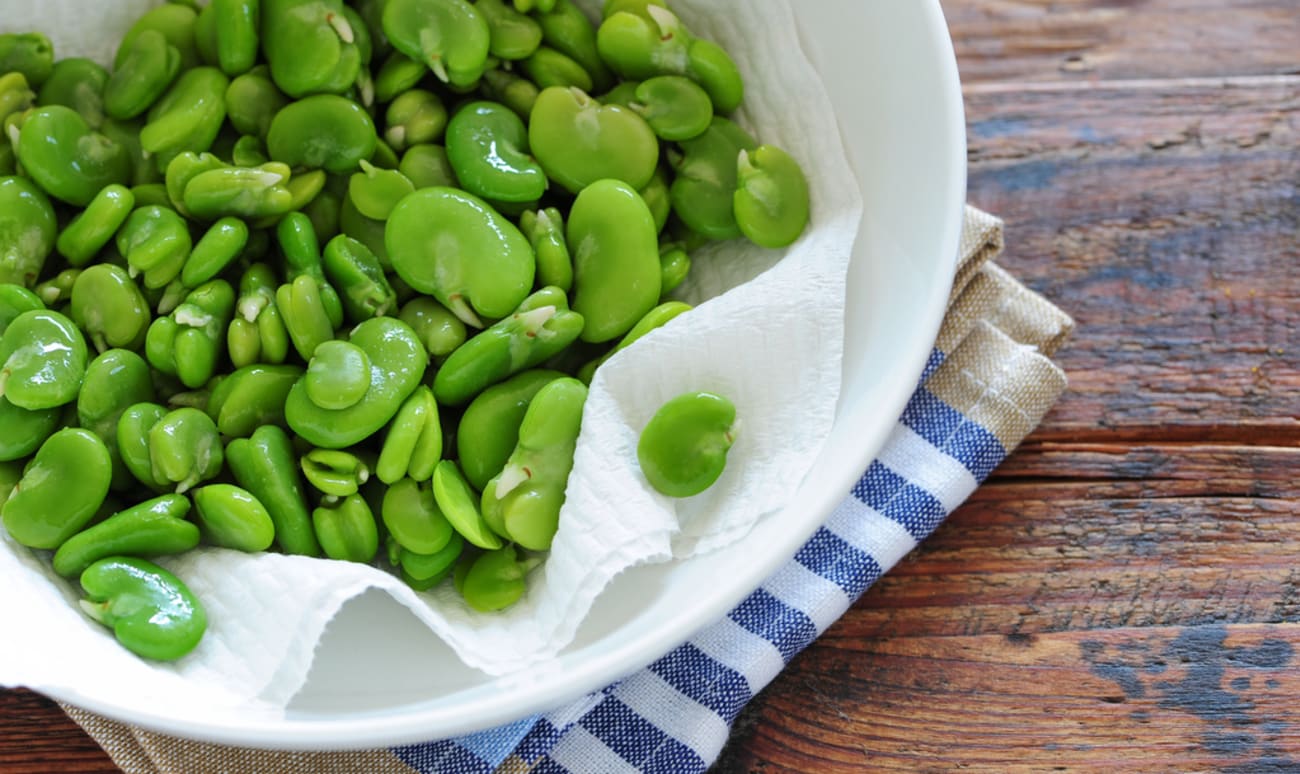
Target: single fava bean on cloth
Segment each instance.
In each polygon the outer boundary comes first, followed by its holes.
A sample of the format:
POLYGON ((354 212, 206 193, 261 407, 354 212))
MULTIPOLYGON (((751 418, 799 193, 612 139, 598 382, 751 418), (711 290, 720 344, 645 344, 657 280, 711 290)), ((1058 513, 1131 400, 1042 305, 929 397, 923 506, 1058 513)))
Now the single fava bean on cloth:
POLYGON ((643 473, 654 488, 664 495, 682 498, 698 495, 713 485, 721 475, 726 465, 728 452, 736 438, 736 413, 734 405, 724 397, 706 392, 695 392, 677 396, 663 405, 642 431, 637 448, 638 459, 643 473))

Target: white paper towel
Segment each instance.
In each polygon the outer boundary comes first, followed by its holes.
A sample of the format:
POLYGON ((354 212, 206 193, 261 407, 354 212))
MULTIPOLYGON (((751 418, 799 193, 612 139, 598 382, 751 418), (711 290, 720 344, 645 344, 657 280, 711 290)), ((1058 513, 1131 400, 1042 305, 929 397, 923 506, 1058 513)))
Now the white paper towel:
MULTIPOLYGON (((549 558, 533 575, 525 599, 505 613, 484 615, 471 612, 449 586, 418 595, 385 570, 353 564, 271 555, 249 556, 208 548, 162 562, 186 581, 209 609, 210 629, 195 653, 170 666, 137 660, 76 609, 77 586, 54 576, 45 557, 4 539, 0 544, 0 620, 7 622, 0 640, 0 684, 67 690, 94 685, 153 696, 160 711, 198 701, 282 709, 304 682, 322 630, 346 601, 373 587, 385 590, 445 639, 467 664, 492 674, 508 673, 552 656, 570 642, 595 598, 617 574, 634 565, 672 560, 715 550, 745 535, 757 520, 783 507, 816 458, 831 428, 840 388, 846 272, 861 213, 861 199, 844 153, 831 106, 815 70, 801 52, 793 12, 785 0, 674 0, 673 7, 695 33, 718 42, 736 58, 749 89, 737 120, 764 142, 784 147, 804 166, 813 190, 813 225, 789 251, 769 251, 736 241, 697 252, 691 278, 677 295, 699 306, 606 363, 593 382, 561 525, 549 558), (734 400, 741 426, 726 472, 713 488, 694 499, 675 501, 653 492, 637 469, 635 447, 640 429, 664 400, 689 390, 713 390, 734 400)), ((48 0, 36 5, 5 0, 0 30, 41 29, 53 39, 58 56, 83 55, 108 63, 122 33, 152 0, 48 0)), ((593 16, 599 0, 579 0, 593 16)))

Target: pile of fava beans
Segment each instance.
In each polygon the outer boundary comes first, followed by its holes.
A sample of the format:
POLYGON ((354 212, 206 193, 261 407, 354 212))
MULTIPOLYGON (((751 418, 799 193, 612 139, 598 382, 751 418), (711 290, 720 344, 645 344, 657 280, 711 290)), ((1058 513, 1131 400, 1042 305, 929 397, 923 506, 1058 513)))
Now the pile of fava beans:
MULTIPOLYGON (((791 245, 809 224, 809 187, 796 161, 726 118, 741 104, 745 85, 729 54, 695 34, 660 0, 610 0, 597 20, 565 0, 213 0, 159 4, 133 23, 108 68, 81 57, 60 59, 41 32, 0 35, 0 513, 7 534, 84 588, 83 610, 143 658, 173 661, 192 651, 207 629, 207 613, 182 580, 150 560, 204 545, 388 565, 416 591, 451 581, 469 606, 486 614, 515 604, 555 536, 592 375, 613 353, 691 309, 668 296, 689 274, 691 252, 713 240, 746 239, 771 249, 791 245)), ((725 396, 691 392, 668 402, 642 434, 637 457, 648 482, 669 497, 696 495, 717 481, 734 435, 735 409, 725 396)))

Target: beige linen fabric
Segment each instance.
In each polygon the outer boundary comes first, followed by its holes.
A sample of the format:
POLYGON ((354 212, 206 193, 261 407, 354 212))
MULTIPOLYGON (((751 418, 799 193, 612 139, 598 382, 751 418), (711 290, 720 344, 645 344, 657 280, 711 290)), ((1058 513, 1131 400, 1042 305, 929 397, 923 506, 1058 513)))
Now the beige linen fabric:
MULTIPOLYGON (((948 313, 935 345, 946 357, 925 383, 927 389, 955 409, 994 433, 1008 451, 1018 445, 1037 425, 1065 388, 1065 375, 1049 358, 1072 332, 1073 322, 1067 314, 1024 286, 992 262, 1003 248, 1002 222, 976 208, 967 208, 960 248, 961 254, 948 313)), ((243 749, 183 740, 132 727, 65 705, 66 712, 92 736, 127 774, 298 774, 303 772, 389 774, 410 774, 413 770, 387 750, 328 753, 295 753, 243 749)), ((517 759, 508 759, 500 771, 526 771, 529 765, 517 759)))

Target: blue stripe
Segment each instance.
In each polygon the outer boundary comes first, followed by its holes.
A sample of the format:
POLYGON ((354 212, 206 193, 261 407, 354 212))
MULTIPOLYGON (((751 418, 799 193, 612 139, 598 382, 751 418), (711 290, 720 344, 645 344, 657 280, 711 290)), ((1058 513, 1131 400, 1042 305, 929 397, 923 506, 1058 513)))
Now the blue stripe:
POLYGON ((928 536, 948 514, 943 504, 927 491, 909 481, 875 460, 870 466, 864 476, 853 489, 853 495, 868 506, 905 527, 918 542, 928 536))
POLYGON ((922 389, 916 392, 901 417, 903 423, 942 452, 959 461, 981 482, 1006 458, 1008 452, 995 435, 944 402, 928 390, 922 389))
POLYGON ((946 360, 947 354, 941 351, 936 348, 931 352, 919 381, 918 386, 923 385, 946 360))
POLYGON ((856 599, 882 575, 882 568, 874 558, 826 528, 820 528, 796 555, 794 559, 811 571, 840 587, 850 599, 856 599))
POLYGON ((591 711, 580 721, 580 725, 603 742, 612 751, 643 772, 702 772, 708 766, 696 753, 648 721, 612 695, 591 711))
POLYGON ((535 724, 542 722, 540 717, 532 716, 509 724, 465 736, 455 740, 463 747, 481 759, 487 762, 494 768, 500 765, 530 733, 535 724))
POLYGON ((692 699, 722 718, 729 725, 753 695, 745 677, 736 671, 712 658, 690 642, 677 648, 651 665, 648 669, 682 694, 692 699))
POLYGON ((491 774, 496 767, 460 745, 453 740, 444 740, 435 742, 392 748, 391 752, 409 766, 424 774, 491 774))
POLYGON ((515 752, 524 761, 531 764, 549 753, 561 737, 561 731, 545 718, 539 718, 530 731, 520 742, 515 752))
POLYGON ((569 770, 549 758, 544 758, 538 762, 529 770, 529 774, 571 774, 569 770))
POLYGON ((788 605, 760 587, 728 615, 732 620, 747 630, 771 642, 780 652, 786 663, 815 639, 818 633, 815 625, 805 613, 788 605))

